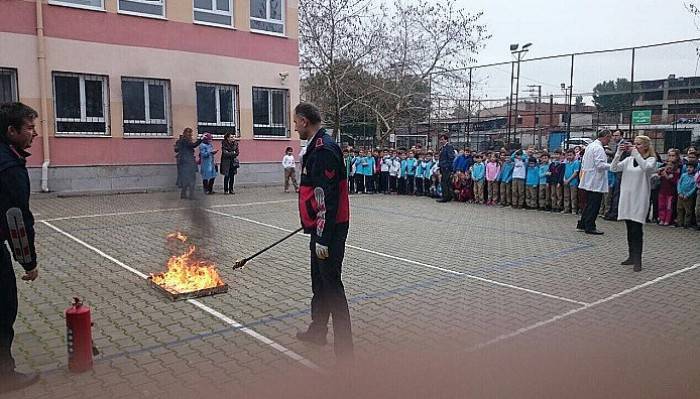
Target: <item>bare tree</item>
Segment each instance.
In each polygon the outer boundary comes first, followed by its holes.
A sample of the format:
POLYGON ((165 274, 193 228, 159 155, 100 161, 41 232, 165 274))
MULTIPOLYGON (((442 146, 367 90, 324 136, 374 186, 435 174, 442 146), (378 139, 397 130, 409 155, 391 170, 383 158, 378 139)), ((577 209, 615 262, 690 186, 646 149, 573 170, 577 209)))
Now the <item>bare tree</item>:
POLYGON ((368 64, 381 43, 384 30, 383 7, 370 0, 299 0, 300 58, 303 82, 302 89, 306 97, 320 105, 338 135, 344 114, 368 94, 359 89, 359 87, 368 64))
POLYGON ((401 0, 395 0, 387 21, 386 35, 381 36, 383 43, 373 55, 374 62, 370 65, 373 77, 363 98, 355 99, 374 113, 378 122, 377 137, 382 143, 399 126, 410 120, 419 120, 427 116, 430 105, 430 92, 447 91, 464 85, 464 71, 450 72, 476 62, 474 58, 488 37, 485 26, 479 23, 482 13, 471 14, 455 5, 455 0, 436 0, 429 3, 406 3, 401 0), (436 87, 436 81, 430 77, 439 74, 442 87, 436 87))

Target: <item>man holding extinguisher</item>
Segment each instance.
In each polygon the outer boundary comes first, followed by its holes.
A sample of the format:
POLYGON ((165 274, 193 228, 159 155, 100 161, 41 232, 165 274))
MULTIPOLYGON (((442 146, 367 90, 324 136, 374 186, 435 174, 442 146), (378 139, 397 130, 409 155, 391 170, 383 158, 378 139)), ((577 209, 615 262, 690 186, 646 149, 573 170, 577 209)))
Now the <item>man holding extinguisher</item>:
POLYGON ((33 140, 37 135, 35 128, 35 120, 38 116, 37 112, 22 103, 7 103, 0 105, 0 393, 12 391, 26 387, 37 382, 40 377, 36 374, 25 374, 15 371, 15 364, 11 351, 14 334, 13 326, 17 315, 18 303, 16 282, 11 257, 4 242, 9 242, 16 261, 21 264, 25 272, 22 280, 30 282, 35 280, 38 276, 37 260, 34 244, 34 219, 29 207, 30 183, 26 166, 26 159, 30 154, 26 151, 31 145, 33 140))

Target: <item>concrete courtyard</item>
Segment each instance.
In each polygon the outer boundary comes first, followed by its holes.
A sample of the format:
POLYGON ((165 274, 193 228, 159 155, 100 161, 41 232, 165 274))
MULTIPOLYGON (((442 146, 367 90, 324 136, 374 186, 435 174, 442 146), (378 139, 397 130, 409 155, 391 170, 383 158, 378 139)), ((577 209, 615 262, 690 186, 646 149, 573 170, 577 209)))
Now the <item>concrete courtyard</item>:
MULTIPOLYGON (((575 216, 453 203, 442 205, 425 198, 362 195, 351 197, 351 228, 344 267, 344 279, 352 316, 358 369, 358 383, 337 382, 349 396, 363 392, 394 392, 400 397, 576 397, 586 391, 585 397, 698 397, 700 393, 700 232, 647 225, 645 232, 644 272, 638 273, 618 263, 627 256, 624 223, 598 222, 605 235, 596 238, 575 231, 575 216)), ((19 370, 43 372, 42 382, 7 398, 200 397, 210 391, 218 397, 259 397, 257 389, 270 389, 268 396, 311 397, 305 384, 275 390, 265 381, 316 381, 319 376, 332 375, 335 361, 331 346, 319 349, 296 342, 295 331, 304 329, 310 319, 310 290, 308 238, 298 235, 252 261, 243 269, 231 270, 236 259, 253 253, 299 227, 294 194, 283 194, 279 188, 241 189, 235 196, 214 195, 195 202, 180 201, 176 193, 61 198, 36 195, 32 203, 36 215, 40 278, 31 285, 19 280, 20 307, 14 351, 19 370), (148 287, 144 279, 149 273, 163 271, 168 255, 164 236, 176 230, 189 234, 207 258, 216 262, 230 292, 195 300, 172 302, 148 287), (73 374, 67 370, 64 315, 73 295, 82 297, 92 309, 94 341, 100 352, 92 372, 73 374)))

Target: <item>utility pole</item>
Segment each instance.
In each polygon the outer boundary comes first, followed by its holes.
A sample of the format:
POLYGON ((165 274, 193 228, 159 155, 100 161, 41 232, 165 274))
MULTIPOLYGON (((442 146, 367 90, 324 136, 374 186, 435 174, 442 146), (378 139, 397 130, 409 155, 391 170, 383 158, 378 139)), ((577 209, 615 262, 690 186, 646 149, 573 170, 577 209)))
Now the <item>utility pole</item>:
POLYGON ((528 85, 530 95, 534 97, 535 92, 537 92, 537 100, 535 106, 535 110, 533 128, 533 135, 532 139, 534 143, 536 133, 538 136, 538 148, 542 149, 542 135, 539 129, 539 113, 541 101, 542 93, 542 85, 528 85))
MULTIPOLYGON (((511 44, 510 47, 511 54, 516 57, 517 71, 516 85, 515 94, 515 122, 513 132, 514 139, 517 133, 518 118, 519 120, 518 111, 519 92, 520 72, 520 64, 525 54, 529 51, 529 47, 533 44, 531 43, 527 43, 520 48, 519 44, 511 44)), ((511 85, 511 91, 512 89, 512 83, 511 85)))

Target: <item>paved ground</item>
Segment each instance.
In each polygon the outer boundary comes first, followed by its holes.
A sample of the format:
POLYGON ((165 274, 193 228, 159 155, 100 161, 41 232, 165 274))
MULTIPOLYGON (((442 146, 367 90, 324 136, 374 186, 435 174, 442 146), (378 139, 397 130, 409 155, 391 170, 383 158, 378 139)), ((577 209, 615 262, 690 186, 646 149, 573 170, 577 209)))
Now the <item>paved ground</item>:
MULTIPOLYGON (((451 203, 443 206, 424 198, 357 196, 352 198, 352 223, 344 271, 359 361, 365 383, 351 384, 346 392, 370 391, 380 386, 404 396, 464 397, 467 392, 481 397, 548 396, 543 387, 562 389, 561 397, 573 397, 564 381, 575 381, 608 394, 659 397, 699 397, 700 368, 692 358, 700 346, 700 233, 654 226, 646 227, 645 270, 640 274, 618 264, 626 255, 624 224, 600 221, 605 237, 590 237, 574 231, 574 216, 451 203), (557 382, 527 377, 530 369, 540 375, 558 374, 557 382), (605 379, 630 369, 640 374, 605 379), (464 372, 438 384, 435 377, 464 372), (439 395, 433 394, 452 384, 456 385, 439 395), (489 375, 487 364, 499 372, 489 375), (381 384, 373 380, 384 373, 381 384)), ((209 391, 224 397, 255 396, 256 389, 285 385, 289 391, 267 392, 270 396, 309 396, 307 383, 335 365, 331 347, 320 350, 295 342, 294 334, 309 322, 308 238, 298 235, 237 271, 230 270, 236 258, 255 252, 298 226, 294 197, 275 188, 243 190, 235 196, 216 195, 194 203, 180 201, 175 193, 69 198, 35 198, 41 278, 33 284, 20 283, 20 307, 15 352, 20 369, 43 371, 42 383, 9 397, 45 398, 82 397, 194 397, 209 391), (215 261, 231 288, 229 293, 197 300, 172 303, 147 287, 143 275, 162 270, 168 255, 164 237, 177 229, 191 235, 207 257, 215 261), (63 311, 77 294, 93 308, 95 342, 101 351, 93 371, 79 375, 67 372, 63 311), (295 390, 282 383, 291 375, 297 383, 295 390)))

